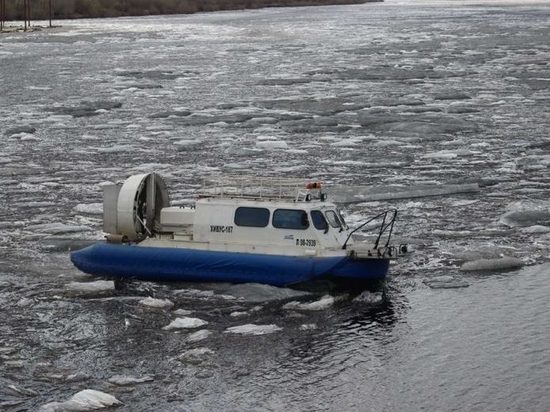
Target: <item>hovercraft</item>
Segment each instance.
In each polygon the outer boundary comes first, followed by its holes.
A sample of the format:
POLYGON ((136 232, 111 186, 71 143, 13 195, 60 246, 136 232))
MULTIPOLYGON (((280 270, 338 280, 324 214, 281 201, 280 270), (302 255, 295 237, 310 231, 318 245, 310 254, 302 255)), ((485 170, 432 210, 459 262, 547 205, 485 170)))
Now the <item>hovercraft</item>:
POLYGON ((348 227, 336 205, 328 200, 321 183, 272 178, 226 177, 207 179, 193 205, 171 206, 165 182, 157 173, 132 175, 124 183, 103 186, 103 226, 106 240, 71 253, 71 259, 75 266, 82 271, 96 276, 117 280, 137 279, 151 281, 229 282, 236 283, 253 282, 279 286, 284 286, 321 279, 362 281, 383 279, 388 272, 390 261, 407 252, 405 245, 393 246, 390 242, 397 214, 396 210, 383 211, 352 230, 348 227), (370 242, 358 242, 353 235, 367 226, 376 233, 370 242))

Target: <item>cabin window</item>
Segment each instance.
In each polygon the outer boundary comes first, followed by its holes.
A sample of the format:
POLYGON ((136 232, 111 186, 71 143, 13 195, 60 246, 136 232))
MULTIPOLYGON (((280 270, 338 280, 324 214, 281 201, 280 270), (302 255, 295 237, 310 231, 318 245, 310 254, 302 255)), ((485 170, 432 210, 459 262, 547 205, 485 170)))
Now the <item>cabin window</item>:
POLYGON ((281 209, 276 209, 273 215, 273 219, 272 223, 275 228, 288 229, 293 229, 304 230, 309 227, 309 223, 306 211, 301 210, 281 209))
POLYGON ((341 228, 341 225, 336 213, 332 210, 329 210, 325 212, 325 215, 331 227, 332 226, 334 228, 341 228))
POLYGON ((234 222, 237 226, 256 227, 265 227, 269 224, 270 212, 267 208, 245 207, 238 207, 235 212, 234 222))
POLYGON ((338 216, 342 227, 345 229, 348 229, 348 226, 340 210, 338 209, 336 209, 337 216, 338 216))
POLYGON ((313 224, 315 228, 322 231, 326 231, 328 228, 328 224, 326 220, 321 211, 316 210, 312 210, 314 211, 311 211, 311 216, 313 224))

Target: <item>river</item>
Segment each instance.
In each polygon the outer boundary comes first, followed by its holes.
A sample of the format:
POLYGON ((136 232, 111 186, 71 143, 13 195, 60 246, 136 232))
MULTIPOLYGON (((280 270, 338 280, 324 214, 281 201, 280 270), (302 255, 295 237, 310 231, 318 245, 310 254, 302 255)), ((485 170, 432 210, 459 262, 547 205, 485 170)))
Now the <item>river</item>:
POLYGON ((549 2, 388 1, 361 5, 270 9, 175 16, 62 21, 59 29, 0 35, 0 410, 71 410, 65 402, 84 388, 106 392, 121 401, 120 411, 281 410, 415 411, 419 410, 546 411, 550 408, 550 262, 550 170, 550 6, 549 2), (77 271, 69 262, 69 251, 101 238, 101 184, 154 170, 166 178, 175 205, 191 200, 205 174, 218 173, 251 173, 318 178, 340 189, 338 198, 352 227, 383 208, 399 208, 396 236, 411 245, 414 252, 392 266, 386 285, 366 291, 299 291, 255 285, 209 285, 133 283, 120 292, 77 271), (180 316, 205 321, 192 329, 163 329, 180 316))

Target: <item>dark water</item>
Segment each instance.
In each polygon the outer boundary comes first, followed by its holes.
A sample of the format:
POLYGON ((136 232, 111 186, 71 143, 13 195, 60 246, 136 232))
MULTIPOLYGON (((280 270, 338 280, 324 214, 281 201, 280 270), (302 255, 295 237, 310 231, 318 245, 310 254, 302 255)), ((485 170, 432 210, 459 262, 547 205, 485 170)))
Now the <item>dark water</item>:
POLYGON ((68 21, 54 31, 0 36, 0 410, 34 410, 49 402, 66 400, 84 388, 110 393, 125 404, 118 410, 474 410, 547 411, 550 407, 549 285, 550 211, 549 201, 550 6, 546 3, 388 3, 359 6, 279 9, 173 17, 68 21), (382 208, 397 207, 401 213, 396 235, 414 246, 415 253, 393 266, 384 290, 305 293, 259 286, 131 284, 125 291, 84 291, 80 282, 93 281, 70 266, 68 250, 101 238, 101 183, 152 170, 166 177, 175 203, 190 200, 204 175, 219 172, 317 177, 350 190, 340 197, 352 225, 382 208), (185 316, 209 322, 195 329, 162 330, 174 320, 185 316), (172 301, 173 307, 151 308, 139 302, 148 296, 172 301), (489 269, 482 272, 461 270, 462 264, 489 269), (205 331, 202 340, 188 341, 198 329, 205 331), (250 324, 242 335, 229 328, 250 324), (394 196, 402 191, 428 197, 394 196), (122 382, 120 375, 146 382, 122 382))

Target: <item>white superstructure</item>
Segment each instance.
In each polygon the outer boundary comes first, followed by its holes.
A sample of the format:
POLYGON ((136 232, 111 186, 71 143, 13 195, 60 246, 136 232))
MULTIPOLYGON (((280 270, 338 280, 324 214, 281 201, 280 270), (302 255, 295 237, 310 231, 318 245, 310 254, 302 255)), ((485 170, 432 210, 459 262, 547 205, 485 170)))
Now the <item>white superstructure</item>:
POLYGON ((360 254, 364 257, 376 257, 398 255, 389 244, 394 217, 388 217, 388 212, 379 216, 383 218, 381 234, 389 230, 388 243, 379 236, 373 245, 359 247, 353 243, 352 234, 335 204, 329 202, 319 183, 284 179, 237 177, 221 177, 207 180, 193 206, 170 206, 165 185, 161 177, 153 173, 131 176, 121 185, 106 186, 104 190, 104 230, 109 233, 108 240, 115 242, 133 241, 144 247, 164 247, 219 251, 299 256, 343 256, 351 254, 360 254))

